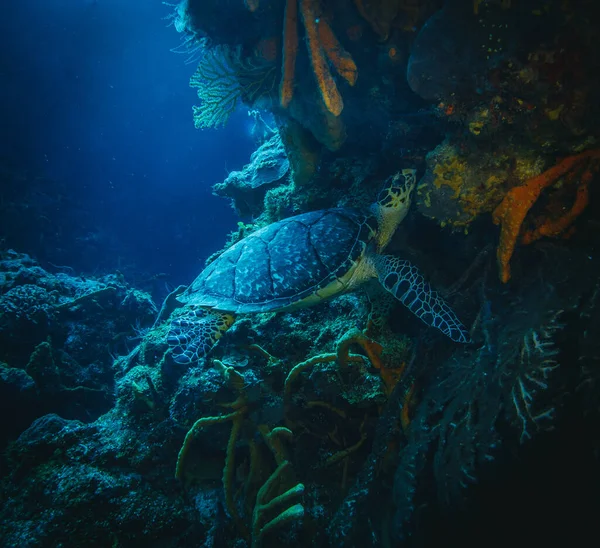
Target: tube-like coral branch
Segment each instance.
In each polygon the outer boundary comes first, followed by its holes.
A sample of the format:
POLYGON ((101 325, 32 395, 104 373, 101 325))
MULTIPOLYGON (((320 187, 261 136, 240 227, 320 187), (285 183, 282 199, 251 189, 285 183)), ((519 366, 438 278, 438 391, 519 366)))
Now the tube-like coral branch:
MULTIPOLYGON (((589 161, 595 162, 587 167, 584 173, 584 179, 590 177, 589 172, 597 169, 600 158, 600 149, 584 152, 564 159, 556 165, 543 173, 526 181, 522 186, 515 187, 509 190, 500 204, 493 212, 493 220, 495 224, 501 225, 500 241, 497 251, 497 257, 501 280, 506 283, 511 276, 509 263, 515 248, 525 217, 537 200, 543 190, 584 162, 589 161)), ((576 202, 576 206, 579 211, 587 198, 585 193, 576 202)), ((568 222, 572 222, 571 215, 568 222)))
POLYGON ((316 78, 321 96, 328 110, 336 116, 340 115, 343 109, 343 100, 328 66, 319 38, 318 26, 321 22, 316 13, 315 0, 300 0, 300 8, 307 36, 307 45, 311 61, 312 68, 316 78))
POLYGON ((342 46, 333 32, 329 24, 325 19, 321 19, 318 25, 318 32, 319 40, 324 51, 328 58, 335 68, 338 73, 353 87, 356 83, 358 75, 358 70, 354 61, 350 55, 342 46))
POLYGON ((282 76, 280 87, 280 103, 282 107, 286 108, 289 104, 293 96, 294 88, 295 69, 298 46, 298 9, 297 0, 286 0, 283 37, 282 76))

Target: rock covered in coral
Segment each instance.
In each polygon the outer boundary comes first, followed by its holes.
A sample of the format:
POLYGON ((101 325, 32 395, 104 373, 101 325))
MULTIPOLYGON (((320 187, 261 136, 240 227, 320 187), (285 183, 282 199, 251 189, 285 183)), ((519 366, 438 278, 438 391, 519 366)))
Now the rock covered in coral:
POLYGON ((490 11, 482 9, 480 13, 475 14, 471 2, 450 1, 446 3, 445 7, 433 15, 420 30, 412 46, 407 69, 407 79, 412 90, 426 100, 445 100, 455 95, 460 96, 471 93, 478 85, 486 86, 484 75, 491 63, 497 63, 514 45, 514 32, 512 14, 495 6, 490 11))
POLYGON ((426 156, 426 172, 418 184, 416 205, 420 213, 435 220, 442 226, 467 227, 483 213, 491 213, 502 200, 507 188, 520 183, 537 174, 543 169, 544 159, 530 152, 506 145, 488 150, 473 147, 472 138, 458 139, 448 138, 426 156))
MULTIPOLYGON (((139 349, 116 361, 116 402, 111 410, 88 425, 49 414, 37 420, 8 450, 10 473, 0 485, 0 492, 11 500, 0 511, 7 537, 13 543, 22 544, 34 537, 42 542, 60 542, 66 526, 71 538, 103 543, 125 542, 130 534, 138 538, 164 539, 164 545, 178 546, 194 539, 210 547, 218 537, 230 545, 249 541, 258 492, 277 468, 273 459, 285 457, 293 474, 284 479, 311 521, 291 520, 288 528, 269 533, 269 541, 285 539, 291 547, 313 542, 343 546, 367 545, 374 527, 391 540, 401 519, 394 520, 391 488, 394 467, 398 467, 395 489, 397 506, 410 513, 417 476, 436 450, 433 492, 455 497, 474 474, 472 451, 480 463, 498 441, 496 417, 503 421, 515 444, 552 423, 556 381, 562 378, 557 351, 560 337, 570 329, 556 313, 563 307, 570 318, 580 311, 581 295, 598 289, 593 273, 597 265, 580 253, 560 254, 559 263, 569 267, 576 261, 580 278, 573 284, 557 270, 539 285, 540 272, 547 272, 548 259, 529 271, 516 303, 507 303, 498 285, 486 288, 486 298, 473 330, 479 344, 459 350, 415 343, 419 358, 408 342, 389 330, 392 311, 387 310, 377 338, 400 373, 413 364, 411 374, 389 392, 386 373, 356 342, 368 316, 365 299, 353 293, 321 306, 288 314, 264 314, 243 319, 221 340, 210 359, 172 376, 174 364, 166 343, 169 322, 160 323, 144 336, 139 349), (350 344, 344 357, 339 348, 345 339, 350 344), (202 420, 188 443, 185 436, 202 420), (412 401, 415 379, 420 395, 412 401), (39 486, 54 497, 38 495, 39 486), (469 410, 477 404, 477 412, 468 417, 469 410)), ((13 375, 11 382, 27 393, 31 388, 26 379, 13 375)), ((479 277, 467 291, 478 299, 482 292, 479 277)), ((590 317, 595 299, 590 299, 580 312, 590 317)), ((585 317, 570 337, 585 331, 585 317)))
POLYGON ((213 186, 214 194, 232 199, 232 206, 241 217, 256 216, 261 212, 266 192, 281 183, 289 172, 290 164, 280 137, 277 133, 262 144, 251 156, 249 164, 245 165, 242 171, 232 171, 223 182, 213 186))
POLYGON ((120 275, 108 275, 97 278, 84 278, 61 272, 52 274, 26 255, 7 250, 0 258, 0 358, 3 362, 0 389, 4 395, 2 405, 8 409, 19 410, 16 420, 5 426, 11 431, 6 436, 11 437, 25 427, 36 417, 49 412, 58 412, 66 417, 87 420, 107 410, 113 398, 112 353, 126 347, 128 339, 137 337, 135 326, 148 326, 153 320, 156 308, 149 295, 130 287, 120 275))
POLYGON ((0 484, 3 499, 7 501, 0 511, 3 542, 8 546, 39 546, 69 543, 103 546, 125 543, 128 537, 145 538, 149 544, 159 542, 166 546, 179 546, 204 539, 209 528, 201 526, 194 507, 185 504, 182 498, 174 495, 174 481, 167 469, 162 471, 145 458, 155 459, 160 453, 160 445, 164 442, 158 429, 155 435, 148 437, 122 424, 121 418, 110 414, 90 425, 64 419, 53 413, 37 419, 7 451, 12 473, 0 484))

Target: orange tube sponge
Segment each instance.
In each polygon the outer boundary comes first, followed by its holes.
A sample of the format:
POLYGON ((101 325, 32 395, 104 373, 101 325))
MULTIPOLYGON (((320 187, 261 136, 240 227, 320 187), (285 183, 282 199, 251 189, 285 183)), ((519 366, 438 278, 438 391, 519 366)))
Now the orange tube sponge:
POLYGON ((402 410, 401 409, 400 419, 403 431, 406 433, 410 424, 410 412, 413 401, 415 390, 415 384, 414 381, 407 391, 404 396, 402 410))
POLYGON ((286 108, 289 104, 293 96, 294 88, 295 69, 298 46, 298 9, 297 0, 286 0, 284 24, 283 41, 282 70, 282 77, 280 85, 280 103, 282 107, 286 108))
POLYGON ((537 200, 542 190, 549 186, 569 172, 583 161, 600 159, 600 149, 585 152, 566 158, 553 167, 541 174, 528 180, 524 185, 512 188, 508 191, 503 200, 493 213, 493 223, 501 225, 500 241, 497 252, 500 279, 505 283, 511 278, 509 263, 515 248, 522 224, 528 212, 537 200))
POLYGON ((584 173, 579 185, 573 205, 566 213, 559 218, 554 220, 548 220, 536 228, 525 232, 520 242, 525 245, 532 243, 542 237, 556 237, 565 231, 585 209, 589 202, 589 184, 593 176, 593 172, 589 170, 584 173))
POLYGON ((328 110, 336 116, 340 115, 343 109, 343 101, 329 68, 324 54, 320 44, 318 26, 321 22, 317 17, 315 7, 315 0, 300 0, 300 8, 306 32, 308 48, 312 66, 322 98, 328 110))
POLYGON ((325 53, 339 74, 352 86, 355 84, 358 76, 357 66, 351 56, 341 45, 327 21, 321 19, 318 25, 318 35, 320 43, 325 53))

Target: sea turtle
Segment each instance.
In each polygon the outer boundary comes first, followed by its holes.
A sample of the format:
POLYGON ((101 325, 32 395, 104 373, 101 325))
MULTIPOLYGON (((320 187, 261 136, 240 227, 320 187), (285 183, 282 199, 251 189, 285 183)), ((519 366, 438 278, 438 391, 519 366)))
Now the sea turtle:
POLYGON ((425 323, 438 329, 457 343, 469 342, 468 332, 447 303, 426 282, 415 266, 396 257, 380 254, 407 213, 416 180, 416 170, 405 169, 389 177, 375 204, 365 209, 333 208, 301 214, 271 224, 252 233, 229 248, 205 268, 178 299, 186 309, 172 321, 168 341, 173 348, 174 361, 189 364, 207 354, 234 321, 237 314, 292 310, 317 304, 326 299, 351 291, 373 278, 378 278, 382 286, 425 323))

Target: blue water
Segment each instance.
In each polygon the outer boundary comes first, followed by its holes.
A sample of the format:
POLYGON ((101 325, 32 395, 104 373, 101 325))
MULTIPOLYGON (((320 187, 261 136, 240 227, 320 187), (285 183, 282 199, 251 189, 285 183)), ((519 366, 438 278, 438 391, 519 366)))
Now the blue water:
POLYGON ((177 33, 162 19, 172 11, 160 2, 109 0, 31 0, 27 2, 5 2, 0 28, 4 40, 0 69, 0 162, 28 179, 29 194, 24 195, 17 182, 9 189, 4 178, 3 201, 13 198, 20 208, 2 237, 21 251, 29 251, 44 262, 66 263, 77 270, 89 272, 121 269, 127 273, 166 273, 170 284, 189 282, 201 268, 206 257, 221 247, 236 221, 228 202, 211 194, 211 185, 222 181, 228 170, 240 169, 254 148, 246 111, 236 113, 224 130, 195 131, 191 115, 196 93, 187 84, 195 66, 184 64, 186 57, 169 51, 179 44, 177 33))

